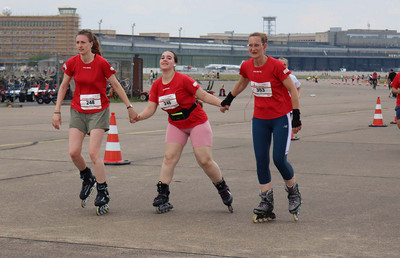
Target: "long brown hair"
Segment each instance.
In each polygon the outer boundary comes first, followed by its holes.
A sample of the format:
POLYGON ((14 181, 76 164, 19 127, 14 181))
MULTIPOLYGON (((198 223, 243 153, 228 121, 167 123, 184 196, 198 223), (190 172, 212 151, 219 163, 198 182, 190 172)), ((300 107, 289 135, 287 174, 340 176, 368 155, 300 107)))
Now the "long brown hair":
POLYGON ((89 41, 89 42, 93 42, 93 47, 92 45, 91 52, 93 53, 101 56, 102 54, 102 52, 100 44, 98 38, 89 30, 84 30, 86 29, 79 31, 77 35, 84 35, 88 37, 89 41))

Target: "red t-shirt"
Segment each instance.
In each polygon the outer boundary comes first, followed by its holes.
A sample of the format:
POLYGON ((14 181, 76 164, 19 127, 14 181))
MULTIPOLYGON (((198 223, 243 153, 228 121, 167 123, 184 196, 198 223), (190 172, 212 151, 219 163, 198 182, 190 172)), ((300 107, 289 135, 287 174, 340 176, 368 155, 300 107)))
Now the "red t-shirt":
POLYGON ((287 89, 282 82, 288 77, 291 72, 278 60, 268 56, 267 62, 262 67, 255 67, 252 59, 243 62, 240 68, 240 75, 245 78, 249 79, 252 90, 255 97, 254 112, 254 117, 261 119, 272 119, 280 117, 288 113, 292 110, 292 105, 291 98, 287 89))
MULTIPOLYGON (((197 82, 188 76, 177 72, 176 72, 171 82, 165 85, 162 82, 162 77, 155 81, 153 84, 150 92, 149 101, 159 104, 162 109, 168 113, 174 113, 178 112, 182 109, 190 109, 196 100, 195 95, 200 86, 197 82)), ((205 112, 198 104, 197 107, 191 112, 189 117, 185 119, 177 121, 172 121, 170 117, 168 119, 171 124, 181 129, 191 128, 206 122, 208 118, 205 112)))
POLYGON ((109 106, 109 100, 106 95, 107 83, 107 79, 117 71, 101 56, 96 55, 91 63, 85 64, 81 59, 79 54, 66 61, 62 68, 68 76, 73 77, 75 81, 75 89, 73 98, 71 103, 71 107, 79 112, 86 113, 94 113, 99 112, 105 109, 109 106))
MULTIPOLYGON (((397 73, 397 74, 393 80, 391 84, 392 87, 396 89, 400 88, 400 73, 397 73)), ((400 106, 400 94, 397 94, 396 105, 396 106, 400 106)))

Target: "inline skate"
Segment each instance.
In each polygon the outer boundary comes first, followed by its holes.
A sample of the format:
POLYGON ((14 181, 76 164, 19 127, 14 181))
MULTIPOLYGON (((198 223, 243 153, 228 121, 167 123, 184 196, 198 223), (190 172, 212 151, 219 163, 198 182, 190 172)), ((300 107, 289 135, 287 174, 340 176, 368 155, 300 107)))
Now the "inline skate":
POLYGON ((259 223, 273 220, 277 216, 273 213, 274 205, 273 193, 273 189, 260 193, 261 201, 258 206, 258 207, 254 208, 253 212, 254 214, 252 220, 255 223, 259 223))
POLYGON ((92 193, 96 186, 96 180, 89 167, 84 170, 82 172, 81 170, 80 177, 83 181, 82 184, 82 188, 80 193, 81 205, 84 209, 92 193))
POLYGON ((109 205, 108 205, 110 198, 108 190, 108 187, 106 183, 102 183, 104 184, 97 184, 97 191, 98 191, 95 202, 95 206, 97 206, 96 210, 96 214, 99 216, 105 214, 109 212, 109 205))
POLYGON ((298 188, 298 184, 296 183, 291 187, 287 187, 289 186, 285 185, 285 189, 288 194, 289 205, 288 208, 290 213, 293 214, 294 221, 298 221, 298 217, 300 208, 301 208, 302 200, 300 192, 298 188))
POLYGON ((158 194, 155 198, 153 202, 153 206, 156 207, 156 211, 159 213, 165 213, 173 209, 173 205, 169 203, 169 196, 170 192, 169 189, 169 185, 165 184, 160 181, 159 181, 157 185, 157 190, 158 194))
POLYGON ((217 184, 213 183, 216 188, 217 188, 218 192, 220 195, 223 202, 228 208, 228 210, 232 213, 233 213, 233 209, 232 205, 231 205, 233 201, 233 197, 228 186, 227 186, 225 181, 222 177, 222 181, 218 183, 217 184))

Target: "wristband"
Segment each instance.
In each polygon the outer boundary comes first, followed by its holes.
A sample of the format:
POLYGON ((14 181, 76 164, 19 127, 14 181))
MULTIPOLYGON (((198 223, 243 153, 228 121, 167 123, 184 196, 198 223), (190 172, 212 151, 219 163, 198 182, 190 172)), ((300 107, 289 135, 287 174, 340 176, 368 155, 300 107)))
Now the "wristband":
POLYGON ((128 107, 127 105, 127 109, 132 108, 133 108, 132 104, 131 103, 128 107))
POLYGON ((54 114, 61 114, 61 112, 54 112, 54 114))
POLYGON ((300 113, 299 109, 293 109, 293 115, 292 124, 292 128, 300 127, 302 125, 301 122, 300 117, 300 113))
POLYGON ((232 95, 230 91, 229 93, 226 97, 221 103, 222 108, 223 107, 227 105, 228 106, 230 106, 232 102, 235 97, 235 96, 232 95))

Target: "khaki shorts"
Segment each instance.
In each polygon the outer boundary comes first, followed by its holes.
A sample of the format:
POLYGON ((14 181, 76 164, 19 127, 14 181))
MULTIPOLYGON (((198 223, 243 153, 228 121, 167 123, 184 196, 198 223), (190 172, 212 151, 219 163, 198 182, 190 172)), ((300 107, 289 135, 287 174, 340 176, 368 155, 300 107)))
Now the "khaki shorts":
POLYGON ((109 107, 104 110, 96 113, 89 113, 91 114, 83 113, 79 112, 72 108, 70 110, 71 115, 70 117, 70 121, 69 128, 76 128, 86 134, 90 134, 91 129, 104 129, 105 131, 109 131, 110 115, 109 107))

